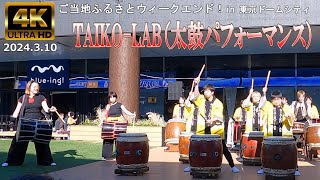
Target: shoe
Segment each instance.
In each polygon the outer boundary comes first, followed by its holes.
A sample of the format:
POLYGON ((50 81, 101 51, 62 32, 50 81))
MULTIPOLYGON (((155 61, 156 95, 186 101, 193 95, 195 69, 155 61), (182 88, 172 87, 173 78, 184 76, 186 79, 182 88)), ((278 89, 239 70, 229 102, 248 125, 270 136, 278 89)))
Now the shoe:
POLYGON ((297 170, 296 170, 294 175, 297 176, 301 176, 301 173, 297 170))
POLYGON ((239 158, 238 160, 239 162, 243 162, 243 158, 239 158))
POLYGON ((8 165, 8 163, 6 162, 2 164, 2 167, 7 167, 8 165))
POLYGON ((101 160, 105 161, 107 159, 103 157, 102 158, 101 160))
POLYGON ((257 171, 257 174, 264 174, 264 171, 261 167, 261 169, 257 171))
POLYGON ((185 168, 184 171, 185 172, 190 172, 191 171, 191 167, 189 166, 185 168))
POLYGON ((238 168, 234 166, 233 168, 232 166, 232 172, 235 173, 239 173, 239 169, 238 168))
POLYGON ((52 164, 51 162, 51 166, 56 166, 56 163, 53 162, 52 164))

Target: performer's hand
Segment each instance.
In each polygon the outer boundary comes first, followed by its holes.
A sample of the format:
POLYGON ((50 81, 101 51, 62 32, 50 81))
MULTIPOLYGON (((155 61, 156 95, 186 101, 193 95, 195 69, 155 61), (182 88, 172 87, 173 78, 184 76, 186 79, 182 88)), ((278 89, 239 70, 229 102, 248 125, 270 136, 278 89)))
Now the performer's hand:
POLYGON ((200 81, 200 78, 198 76, 197 78, 195 78, 193 83, 195 84, 193 85, 198 85, 200 81))
POLYGON ((284 115, 285 118, 291 118, 292 116, 292 114, 291 113, 285 112, 284 115))
POLYGON ((251 87, 249 92, 251 95, 254 91, 253 87, 252 89, 251 87))
POLYGON ((57 111, 56 107, 52 106, 49 110, 50 112, 54 112, 57 111))
POLYGON ((265 86, 262 90, 263 94, 266 94, 268 88, 266 87, 265 86))

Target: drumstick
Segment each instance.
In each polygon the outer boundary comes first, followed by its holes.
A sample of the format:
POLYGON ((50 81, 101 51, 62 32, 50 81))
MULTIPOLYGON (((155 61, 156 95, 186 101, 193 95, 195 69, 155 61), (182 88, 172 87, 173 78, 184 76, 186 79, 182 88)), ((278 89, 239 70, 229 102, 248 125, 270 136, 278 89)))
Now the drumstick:
POLYGON ((202 67, 202 68, 198 76, 199 80, 205 67, 205 63, 202 67))
POLYGON ((253 89, 254 85, 254 78, 253 80, 252 78, 251 89, 253 89))
POLYGON ((66 123, 57 111, 55 111, 59 118, 65 123, 66 123))
POLYGON ((270 76, 271 71, 269 69, 266 82, 265 87, 266 89, 268 85, 268 83, 270 76))

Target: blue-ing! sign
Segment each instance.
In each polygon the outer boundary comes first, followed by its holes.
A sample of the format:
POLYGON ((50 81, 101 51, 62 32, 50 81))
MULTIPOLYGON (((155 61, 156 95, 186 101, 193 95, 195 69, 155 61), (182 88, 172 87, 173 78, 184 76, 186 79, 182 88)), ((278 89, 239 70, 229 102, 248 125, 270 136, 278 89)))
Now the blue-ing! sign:
POLYGON ((52 89, 59 88, 69 88, 69 62, 66 60, 49 60, 45 61, 29 61, 28 64, 28 78, 29 80, 33 80, 39 83, 41 88, 48 88, 52 89))

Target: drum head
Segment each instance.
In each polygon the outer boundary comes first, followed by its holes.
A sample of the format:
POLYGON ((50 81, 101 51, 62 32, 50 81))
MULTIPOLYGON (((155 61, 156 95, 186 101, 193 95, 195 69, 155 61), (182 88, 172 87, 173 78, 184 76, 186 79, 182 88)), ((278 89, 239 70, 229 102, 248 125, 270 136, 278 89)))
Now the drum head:
POLYGON ((120 133, 118 137, 147 137, 147 134, 145 133, 120 133))
POLYGON ((182 132, 181 131, 180 136, 189 136, 194 135, 194 133, 190 132, 182 132))
POLYGON ((295 141, 293 137, 289 137, 275 136, 269 136, 271 137, 266 137, 265 136, 264 141, 279 142, 288 142, 295 141))
POLYGON ((264 132, 258 131, 253 131, 251 132, 247 132, 243 134, 243 136, 248 137, 263 137, 264 136, 264 132))
POLYGON ((187 121, 184 119, 179 119, 176 118, 168 120, 167 124, 168 123, 177 122, 181 122, 185 123, 187 121))
POLYGON ((313 123, 308 126, 311 127, 320 126, 320 123, 313 123))
POLYGON ((212 135, 208 134, 203 134, 205 135, 192 135, 190 139, 191 141, 193 140, 197 141, 206 140, 216 140, 220 139, 220 136, 216 134, 212 135))

